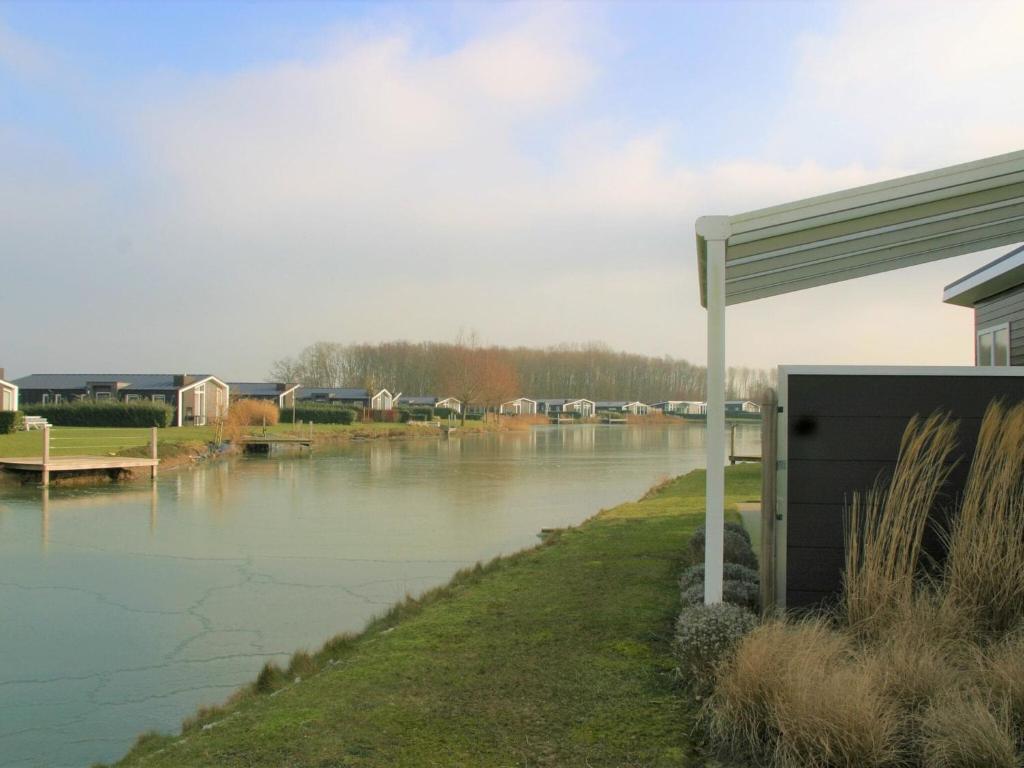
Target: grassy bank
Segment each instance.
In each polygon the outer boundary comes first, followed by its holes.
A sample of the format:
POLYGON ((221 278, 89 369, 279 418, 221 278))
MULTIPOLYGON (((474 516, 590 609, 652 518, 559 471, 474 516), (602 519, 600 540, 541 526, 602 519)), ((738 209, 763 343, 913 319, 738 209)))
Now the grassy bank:
MULTIPOLYGON (((145 736, 119 766, 675 766, 700 764, 689 741, 693 714, 675 690, 669 644, 680 598, 676 580, 685 563, 687 538, 702 521, 704 474, 695 472, 658 487, 641 500, 604 511, 578 527, 554 533, 538 547, 459 574, 447 586, 395 608, 357 637, 336 638, 314 655, 297 654, 286 673, 270 669, 223 708, 199 713, 180 736, 145 736)), ((726 470, 729 504, 759 496, 759 466, 741 466, 726 470)))

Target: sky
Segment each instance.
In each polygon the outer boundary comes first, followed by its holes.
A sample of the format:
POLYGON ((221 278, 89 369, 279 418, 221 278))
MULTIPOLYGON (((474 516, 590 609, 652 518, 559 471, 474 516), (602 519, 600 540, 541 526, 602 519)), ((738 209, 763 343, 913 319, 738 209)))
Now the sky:
MULTIPOLYGON (((486 344, 539 346, 603 341, 615 349, 705 362, 705 318, 698 297, 693 221, 702 214, 730 214, 1024 148, 1024 99, 1015 98, 1024 70, 1024 3, 864 3, 763 2, 585 3, 96 3, 0 2, 0 326, 0 362, 10 378, 34 372, 209 372, 233 380, 265 378, 272 362, 317 341, 454 340, 461 330, 475 329, 486 344)), ((941 303, 943 286, 1010 249, 1006 248, 733 307, 727 312, 729 364, 971 364, 973 354, 972 312, 941 303)))

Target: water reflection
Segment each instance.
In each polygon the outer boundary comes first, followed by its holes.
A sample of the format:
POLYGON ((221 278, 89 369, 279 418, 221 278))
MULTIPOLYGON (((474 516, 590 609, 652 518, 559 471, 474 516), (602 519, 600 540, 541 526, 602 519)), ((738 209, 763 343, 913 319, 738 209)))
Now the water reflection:
MULTIPOLYGON (((81 766, 118 757, 141 730, 171 730, 197 706, 221 701, 238 685, 251 679, 268 658, 282 658, 296 648, 314 646, 335 632, 355 630, 395 600, 443 582, 458 568, 533 544, 540 528, 573 525, 599 509, 638 496, 657 480, 703 464, 703 426, 688 424, 661 428, 610 426, 558 427, 447 440, 379 441, 314 453, 245 458, 162 475, 157 483, 43 489, 2 487, 0 497, 0 766, 81 766)), ((758 428, 746 426, 737 436, 737 450, 758 453, 758 428)))

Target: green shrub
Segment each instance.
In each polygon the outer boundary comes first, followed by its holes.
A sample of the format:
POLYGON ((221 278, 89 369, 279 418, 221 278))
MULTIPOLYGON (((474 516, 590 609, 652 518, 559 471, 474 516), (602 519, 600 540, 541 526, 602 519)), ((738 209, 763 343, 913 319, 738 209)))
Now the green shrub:
POLYGON ((699 605, 684 606, 678 617, 673 645, 674 654, 678 662, 681 679, 698 695, 706 695, 713 690, 718 665, 730 655, 740 640, 757 626, 757 619, 747 610, 738 606, 724 603, 709 606, 699 605))
MULTIPOLYGON (((725 579, 723 583, 723 602, 744 608, 754 612, 758 610, 760 599, 760 590, 757 584, 744 581, 725 579)), ((681 602, 683 606, 701 605, 704 601, 704 584, 697 584, 689 587, 681 592, 681 602)))
POLYGON ((456 410, 449 408, 444 407, 432 409, 436 418, 447 419, 450 417, 456 418, 460 415, 456 410))
POLYGON ((352 407, 313 403, 298 404, 293 408, 287 407, 280 410, 280 423, 312 422, 316 424, 350 424, 357 420, 357 410, 352 407))
POLYGON ((428 421, 435 418, 435 411, 432 407, 426 406, 415 406, 408 409, 410 414, 410 420, 417 421, 428 421))
POLYGON ((22 410, 25 414, 43 417, 53 426, 102 427, 169 427, 172 422, 174 411, 168 404, 149 401, 135 401, 131 402, 115 401, 82 400, 69 403, 25 405, 22 410))
MULTIPOLYGON (((724 564, 723 573, 724 580, 744 582, 757 586, 760 582, 758 571, 742 565, 728 562, 724 564)), ((680 590, 685 591, 694 586, 703 586, 705 569, 703 563, 689 567, 685 570, 679 580, 680 590)))
POLYGON ((23 418, 23 414, 19 411, 0 411, 0 434, 8 434, 18 431, 21 427, 23 418))
MULTIPOLYGON (((735 523, 726 523, 724 535, 724 559, 726 563, 738 564, 754 570, 758 569, 758 560, 751 546, 749 534, 735 523)), ((704 529, 700 528, 692 536, 690 540, 690 547, 695 560, 703 562, 705 537, 704 529)))

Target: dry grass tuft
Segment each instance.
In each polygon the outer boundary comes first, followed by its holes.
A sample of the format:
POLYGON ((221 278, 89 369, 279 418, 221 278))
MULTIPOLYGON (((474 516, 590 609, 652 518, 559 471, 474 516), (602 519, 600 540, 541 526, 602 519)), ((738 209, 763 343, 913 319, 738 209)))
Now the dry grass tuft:
POLYGON ((902 438, 896 467, 888 488, 876 487, 864 494, 855 495, 847 517, 846 565, 842 606, 847 624, 856 631, 874 634, 881 632, 910 608, 919 569, 922 540, 938 495, 952 468, 949 459, 956 444, 956 424, 945 414, 934 414, 923 421, 915 417, 909 423, 902 438))
POLYGON ((898 711, 880 692, 882 685, 875 671, 858 660, 851 638, 819 620, 796 623, 772 622, 763 625, 742 640, 732 659, 721 668, 716 691, 704 709, 704 719, 714 740, 733 756, 760 759, 785 768, 843 765, 870 766, 892 765, 899 758, 898 711))
POLYGON ((1024 403, 1007 409, 1000 403, 992 403, 986 412, 959 513, 952 524, 948 539, 948 553, 945 571, 947 599, 954 610, 973 623, 980 633, 997 636, 1012 629, 1024 620, 1024 537, 1020 534, 1024 526, 1024 403))
POLYGON ((984 692, 977 690, 967 692, 955 690, 935 700, 921 716, 923 764, 933 768, 1020 768, 1015 736, 1009 708, 1004 701, 989 699, 984 692))

